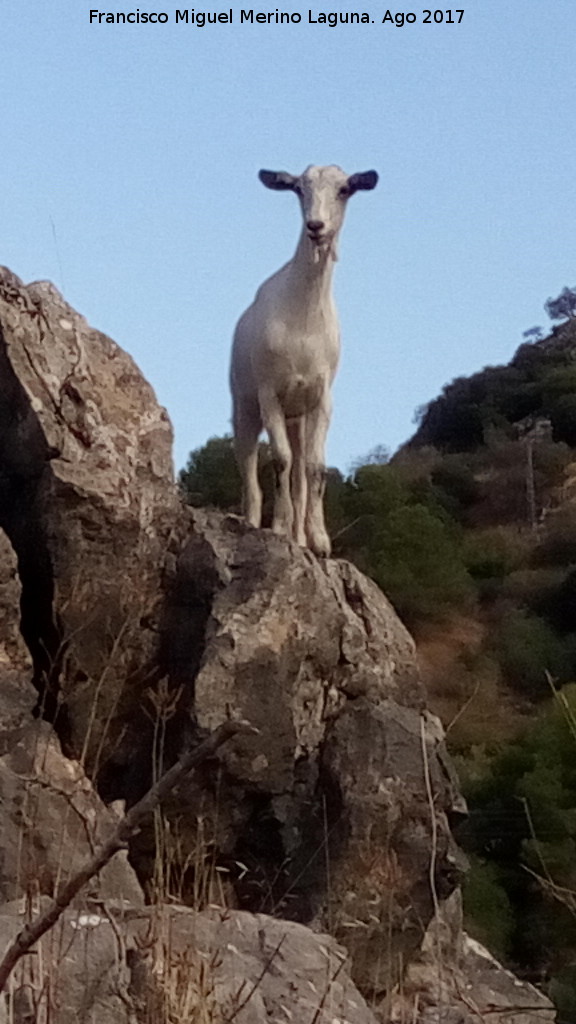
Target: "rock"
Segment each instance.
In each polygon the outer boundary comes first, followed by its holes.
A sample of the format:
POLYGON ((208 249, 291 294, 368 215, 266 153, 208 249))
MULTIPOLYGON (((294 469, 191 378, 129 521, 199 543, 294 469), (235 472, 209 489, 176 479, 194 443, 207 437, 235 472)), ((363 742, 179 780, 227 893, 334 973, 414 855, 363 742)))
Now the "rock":
MULTIPOLYGON (((40 894, 52 895, 58 886, 67 882, 92 855, 117 824, 117 817, 104 806, 78 763, 64 757, 57 737, 48 722, 31 721, 21 729, 18 739, 0 759, 0 900, 9 901, 23 895, 32 900, 40 894)), ((133 870, 128 863, 124 852, 108 863, 82 894, 81 901, 88 893, 101 899, 111 898, 130 901, 135 906, 143 901, 143 895, 133 870)))
POLYGON ((416 1024, 474 1024, 480 1020, 493 1024, 552 1024, 557 1013, 550 1000, 534 986, 520 980, 507 970, 479 943, 463 931, 461 895, 457 890, 442 905, 439 913, 430 923, 419 953, 407 967, 401 986, 385 1007, 387 1020, 404 1022, 408 1012, 416 1024))
POLYGON ((463 1002, 469 1011, 470 1024, 479 1012, 485 1020, 494 1024, 529 1024, 551 1022, 556 1019, 556 1011, 550 1000, 532 984, 521 981, 499 963, 481 944, 464 933, 462 937, 462 958, 460 966, 461 973, 463 1002))
POLYGON ((251 529, 235 517, 195 511, 194 532, 178 560, 168 597, 167 632, 173 677, 194 692, 194 713, 200 726, 212 729, 231 711, 249 719, 259 730, 259 736, 233 742, 223 749, 218 787, 193 787, 179 798, 190 808, 183 818, 194 823, 200 816, 213 844, 235 879, 241 905, 306 922, 315 919, 353 950, 354 976, 364 991, 377 991, 390 985, 390 966, 417 949, 434 907, 428 879, 432 867, 440 899, 451 893, 459 877, 448 822, 458 796, 440 758, 441 728, 425 713, 413 642, 379 588, 348 563, 318 560, 308 552, 268 532, 251 529), (191 608, 203 609, 205 640, 198 670, 195 638, 186 627, 191 608))
POLYGON ((4 267, 0 272, 0 522, 18 556, 22 595, 22 631, 33 659, 35 685, 41 693, 47 715, 61 715, 58 730, 68 750, 76 754, 85 748, 92 775, 118 743, 123 721, 141 701, 141 688, 156 646, 156 634, 147 625, 159 595, 161 569, 178 505, 171 456, 172 433, 168 418, 129 356, 107 337, 89 327, 48 282, 26 286, 4 267), (122 715, 113 710, 123 701, 122 715))
MULTIPOLYGON (((75 913, 67 912, 52 934, 41 940, 42 954, 24 961, 13 974, 4 1012, 16 1011, 13 1024, 22 1024, 27 1018, 18 1014, 19 1004, 34 1013, 33 1020, 40 1020, 49 999, 58 1009, 58 1024, 75 1024, 79 1021, 97 1020, 99 1024, 169 1024, 173 1021, 199 1020, 221 1024, 233 1019, 236 1024, 284 1024, 289 1021, 320 1024, 376 1024, 376 1019, 349 978, 346 952, 326 935, 317 935, 301 925, 235 911, 197 913, 187 908, 148 908, 132 913, 98 906, 75 913)), ((22 923, 14 905, 0 910, 0 946, 4 946, 22 923)))
POLYGON ((20 607, 21 589, 18 573, 16 555, 5 533, 0 528, 0 754, 4 753, 14 738, 29 721, 37 696, 31 682, 31 659, 20 632, 20 607))
POLYGON ((19 580, 16 554, 4 531, 0 529, 0 671, 4 672, 8 668, 12 670, 21 670, 23 674, 29 669, 31 662, 28 650, 21 635, 19 626, 20 612, 21 584, 19 580))
MULTIPOLYGON (((21 530, 22 547, 19 560, 6 534, 0 528, 0 900, 11 900, 22 895, 30 899, 42 893, 50 894, 77 869, 115 825, 116 818, 102 803, 80 766, 64 757, 57 736, 48 723, 32 717, 39 694, 32 684, 33 662, 20 630, 21 616, 29 615, 37 596, 33 588, 23 595, 22 579, 32 580, 27 574, 35 556, 42 562, 43 551, 34 548, 34 529, 29 537, 21 530)), ((18 472, 13 472, 15 465, 26 466, 25 449, 3 447, 7 436, 24 430, 24 439, 30 426, 26 416, 13 422, 9 408, 4 405, 2 415, 3 432, 0 443, 3 455, 0 471, 0 505, 5 521, 13 525, 18 517, 11 503, 18 498, 18 472)), ((105 868, 91 886, 91 892, 99 897, 125 899, 136 905, 142 902, 142 891, 125 854, 105 868)), ((1 376, 0 397, 13 397, 14 379, 4 374, 5 366, 0 356, 1 376)))

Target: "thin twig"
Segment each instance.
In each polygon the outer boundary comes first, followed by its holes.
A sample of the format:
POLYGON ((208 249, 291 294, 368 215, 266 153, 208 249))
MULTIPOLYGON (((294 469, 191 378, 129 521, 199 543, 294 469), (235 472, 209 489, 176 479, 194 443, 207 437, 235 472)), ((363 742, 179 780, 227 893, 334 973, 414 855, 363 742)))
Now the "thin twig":
POLYGON ((481 683, 481 679, 478 679, 475 686, 473 693, 469 696, 465 702, 456 713, 445 729, 445 735, 447 736, 450 731, 464 714, 475 699, 479 691, 481 683))
POLYGON ((242 1001, 236 1006, 231 1014, 224 1018, 223 1024, 230 1024, 237 1017, 241 1010, 245 1007, 259 987, 263 979, 269 970, 280 949, 286 938, 286 934, 283 934, 279 941, 266 961, 259 975, 242 1001))
POLYGON ((311 1024, 318 1024, 321 1014, 333 985, 346 964, 346 957, 340 963, 331 978, 329 979, 319 1004, 312 1019, 311 1024))
POLYGON ((25 925, 8 948, 0 964, 0 992, 2 992, 13 969, 18 962, 31 948, 57 921, 86 882, 103 868, 116 852, 127 847, 130 838, 137 833, 141 822, 157 808, 175 786, 192 770, 212 755, 220 746, 239 733, 257 733, 256 729, 247 722, 229 720, 220 725, 208 738, 195 748, 186 752, 130 810, 101 847, 69 881, 58 889, 49 907, 34 921, 25 925))

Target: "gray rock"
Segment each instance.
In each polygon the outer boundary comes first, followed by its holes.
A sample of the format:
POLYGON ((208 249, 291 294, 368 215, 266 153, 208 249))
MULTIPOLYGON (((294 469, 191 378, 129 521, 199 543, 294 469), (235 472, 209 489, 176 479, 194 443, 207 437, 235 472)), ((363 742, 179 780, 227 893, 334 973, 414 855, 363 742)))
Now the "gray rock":
POLYGON ((21 587, 18 575, 16 555, 5 533, 0 528, 0 754, 4 753, 30 720, 31 713, 37 701, 37 695, 31 683, 31 658, 20 632, 20 609, 21 587))
POLYGON ((520 980, 507 970, 479 943, 463 931, 461 893, 457 891, 441 905, 439 914, 431 921, 419 952, 407 967, 401 986, 382 1008, 388 1020, 403 1022, 409 1012, 415 1024, 472 1024, 481 1020, 493 1024, 552 1024, 556 1016, 555 1008, 548 998, 536 987, 520 980))
POLYGON ((193 711, 200 726, 212 729, 231 711, 251 720, 260 734, 229 743, 221 755, 222 772, 214 802, 207 787, 191 789, 180 798, 190 809, 184 819, 209 823, 210 837, 231 868, 242 866, 236 887, 242 905, 325 926, 353 951, 354 976, 366 992, 389 987, 391 966, 417 949, 434 908, 429 883, 434 832, 434 877, 441 899, 451 892, 459 877, 447 819, 457 797, 439 754, 442 734, 438 724, 425 713, 413 642, 379 588, 348 563, 317 560, 311 553, 265 531, 253 530, 235 517, 195 511, 193 534, 177 562, 167 620, 174 634, 168 645, 177 663, 173 671, 185 680, 187 611, 194 606, 206 609, 201 665, 188 673, 194 692, 193 711))
POLYGON ((128 699, 124 684, 130 675, 139 702, 157 637, 149 625, 159 595, 161 570, 178 502, 174 484, 171 451, 172 431, 166 414, 129 356, 107 337, 89 327, 48 282, 25 286, 6 268, 0 270, 0 522, 17 554, 22 588, 22 631, 33 660, 36 686, 43 691, 46 710, 53 719, 66 704, 66 714, 58 727, 70 750, 77 754, 85 748, 92 774, 119 743, 124 721, 130 718, 136 700, 128 699))
MULTIPOLYGON (((350 979, 346 952, 327 935, 316 935, 302 925, 235 911, 208 911, 198 914, 187 908, 147 908, 133 913, 99 905, 76 912, 67 912, 50 935, 44 938, 37 953, 24 959, 13 973, 7 997, 0 997, 5 1013, 14 1012, 14 1024, 25 1024, 27 1011, 38 1015, 29 1019, 40 1020, 49 1000, 56 1007, 58 1024, 145 1024, 169 1024, 193 1020, 208 1024, 222 1024, 233 1019, 236 1024, 376 1024, 376 1019, 350 979)), ((13 938, 23 919, 12 904, 0 911, 0 947, 13 938)))
MULTIPOLYGON (((10 901, 22 895, 32 899, 41 894, 52 895, 58 886, 67 882, 92 855, 117 824, 116 815, 104 806, 78 763, 64 757, 57 737, 48 723, 37 720, 29 722, 20 732, 18 739, 0 759, 0 901, 10 901)), ((133 869, 128 863, 124 852, 111 861, 89 885, 81 898, 91 895, 100 898, 124 899, 137 906, 144 898, 133 869)))

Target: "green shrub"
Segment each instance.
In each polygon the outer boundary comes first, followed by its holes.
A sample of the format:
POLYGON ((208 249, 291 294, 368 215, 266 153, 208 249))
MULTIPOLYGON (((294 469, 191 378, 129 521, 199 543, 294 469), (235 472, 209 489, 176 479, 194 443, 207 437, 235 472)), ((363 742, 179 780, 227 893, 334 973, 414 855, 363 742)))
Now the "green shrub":
POLYGON ((474 930, 477 922, 487 930, 483 933, 472 930, 480 938, 487 935, 490 948, 504 951, 514 962, 530 969, 558 975, 558 986, 567 985, 569 989, 550 993, 569 1003, 571 981, 563 973, 563 968, 576 959, 576 685, 571 684, 547 704, 538 719, 516 743, 508 745, 487 764, 474 759, 474 770, 462 774, 471 811, 469 820, 460 831, 459 840, 472 856, 471 891, 465 892, 466 912, 474 930), (507 912, 501 922, 493 915, 492 904, 496 894, 494 883, 504 888, 507 898, 506 909, 512 911, 515 925, 511 928, 507 912), (478 880, 478 859, 490 868, 486 882, 482 867, 478 880))
POLYGON ((239 511, 241 498, 241 482, 235 459, 232 437, 211 437, 207 443, 191 452, 186 466, 179 474, 180 487, 188 503, 196 507, 213 506, 226 511, 230 510, 239 511))
POLYGON ((380 525, 373 554, 373 576, 407 622, 415 626, 421 618, 441 618, 451 608, 469 608, 473 605, 474 587, 460 557, 458 545, 449 528, 423 505, 409 505, 392 510, 380 525))
POLYGON ((549 415, 552 427, 552 433, 554 441, 559 442, 564 442, 572 447, 576 446, 576 393, 562 395, 550 405, 549 415))
POLYGON ((501 668, 505 682, 530 700, 546 698, 550 692, 546 676, 547 672, 561 683, 568 681, 572 675, 573 665, 569 647, 541 617, 519 609, 513 609, 504 614, 498 627, 494 642, 494 654, 501 668))
POLYGON ((576 563, 576 510, 571 504, 559 509, 546 519, 543 534, 532 556, 532 563, 537 566, 547 565, 554 566, 566 566, 572 563, 576 563))
POLYGON ((526 544, 518 530, 512 530, 501 527, 495 527, 470 531, 465 535, 462 546, 462 559, 472 578, 477 581, 492 579, 502 580, 521 565, 526 556, 526 544))
POLYGON ((468 932, 497 956, 505 958, 510 952, 515 925, 515 920, 512 905, 502 882, 500 870, 496 864, 487 862, 472 854, 470 858, 470 868, 463 885, 464 924, 468 932))
POLYGON ((576 1021, 576 964, 573 963, 564 967, 553 975, 548 988, 548 995, 553 1000, 558 1012, 559 1021, 572 1022, 576 1021))

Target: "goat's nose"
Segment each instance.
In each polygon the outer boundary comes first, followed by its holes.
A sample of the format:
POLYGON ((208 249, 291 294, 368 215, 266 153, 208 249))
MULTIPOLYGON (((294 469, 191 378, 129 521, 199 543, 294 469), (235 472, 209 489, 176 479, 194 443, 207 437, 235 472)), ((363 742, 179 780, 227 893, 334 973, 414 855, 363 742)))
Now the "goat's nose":
POLYGON ((307 226, 308 230, 313 233, 317 233, 321 232, 325 225, 323 221, 319 220, 307 220, 307 226))

